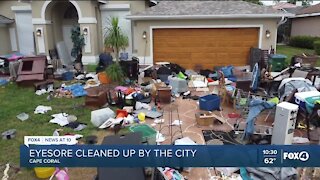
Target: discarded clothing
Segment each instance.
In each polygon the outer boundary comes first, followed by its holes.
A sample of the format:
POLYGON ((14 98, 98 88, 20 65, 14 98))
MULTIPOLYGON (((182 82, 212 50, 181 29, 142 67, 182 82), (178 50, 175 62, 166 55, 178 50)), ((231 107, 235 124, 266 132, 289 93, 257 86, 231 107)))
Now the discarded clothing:
POLYGON ((71 122, 65 126, 73 129, 76 131, 80 131, 87 127, 87 125, 83 123, 77 122, 71 122))
POLYGON ((37 106, 34 112, 34 114, 43 114, 47 113, 47 112, 52 110, 53 109, 49 106, 44 106, 40 105, 38 106, 37 106))
POLYGON ((125 92, 128 88, 124 86, 118 86, 114 89, 117 91, 125 92))
POLYGON ((136 106, 134 107, 138 110, 143 109, 149 109, 147 110, 151 109, 151 106, 149 104, 143 103, 142 103, 138 101, 137 103, 136 101, 136 106))
POLYGON ((49 121, 51 123, 59 124, 60 126, 64 126, 68 124, 69 124, 68 118, 68 114, 64 113, 61 113, 57 114, 53 114, 52 117, 54 118, 49 121))
POLYGON ((42 90, 38 90, 34 93, 39 96, 47 93, 46 89, 40 89, 42 90))
POLYGON ((246 121, 245 136, 250 135, 254 132, 254 121, 257 116, 265 109, 270 109, 274 107, 275 105, 275 103, 264 101, 260 99, 252 99, 249 104, 249 113, 246 121))

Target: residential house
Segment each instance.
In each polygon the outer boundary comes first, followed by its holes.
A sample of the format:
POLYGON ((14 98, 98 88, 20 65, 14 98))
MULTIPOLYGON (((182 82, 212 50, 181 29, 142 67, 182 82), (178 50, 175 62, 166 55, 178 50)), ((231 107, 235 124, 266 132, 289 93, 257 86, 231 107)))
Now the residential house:
POLYGON ((298 11, 294 17, 291 17, 292 22, 291 29, 291 36, 297 36, 301 35, 312 36, 319 36, 320 38, 320 2, 319 4, 313 5, 302 9, 298 11))
POLYGON ((231 64, 236 65, 248 64, 249 48, 254 47, 265 49, 276 46, 277 25, 289 14, 284 12, 275 10, 270 7, 263 6, 241 1, 159 1, 154 7, 149 7, 149 0, 131 1, 76 1, 72 0, 66 1, 51 0, 39 1, 0 1, 0 14, 8 19, 15 19, 5 25, 8 30, 1 30, 1 36, 6 37, 6 43, 2 43, 0 54, 18 51, 24 54, 48 54, 49 49, 54 49, 57 42, 64 41, 70 51, 72 44, 70 37, 70 31, 73 26, 80 25, 81 32, 85 34, 85 45, 83 53, 83 63, 97 63, 98 56, 104 48, 103 41, 107 19, 111 16, 118 16, 120 20, 120 26, 129 37, 129 47, 125 50, 131 55, 137 56, 141 63, 150 64, 160 61, 176 62, 187 68, 191 67, 195 64, 202 64, 206 67, 231 64))

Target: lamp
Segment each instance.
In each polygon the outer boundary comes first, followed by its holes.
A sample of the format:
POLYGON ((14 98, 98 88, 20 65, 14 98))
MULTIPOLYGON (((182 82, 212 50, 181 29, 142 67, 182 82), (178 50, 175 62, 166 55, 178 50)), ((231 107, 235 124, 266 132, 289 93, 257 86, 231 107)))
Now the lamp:
POLYGON ((36 32, 36 36, 41 37, 42 34, 41 29, 37 29, 36 32))
POLYGON ((271 32, 268 30, 266 30, 265 34, 266 38, 270 38, 271 36, 271 32))
POLYGON ((145 30, 142 35, 142 38, 145 39, 147 38, 147 32, 145 30))
POLYGON ((83 33, 85 36, 88 35, 88 28, 84 28, 83 31, 83 33))

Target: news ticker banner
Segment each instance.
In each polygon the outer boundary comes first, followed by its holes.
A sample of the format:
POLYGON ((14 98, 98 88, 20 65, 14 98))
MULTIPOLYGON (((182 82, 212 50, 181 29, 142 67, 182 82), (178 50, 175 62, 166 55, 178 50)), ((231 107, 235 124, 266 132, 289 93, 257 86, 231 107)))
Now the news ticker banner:
POLYGON ((72 145, 75 140, 59 136, 49 140, 27 143, 20 146, 20 162, 22 167, 115 167, 206 167, 320 167, 320 146, 314 145, 290 145, 286 146, 266 145, 193 145, 189 146, 183 145, 72 145), (52 141, 52 145, 48 145, 48 141, 52 141), (58 145, 60 143, 63 145, 58 145))

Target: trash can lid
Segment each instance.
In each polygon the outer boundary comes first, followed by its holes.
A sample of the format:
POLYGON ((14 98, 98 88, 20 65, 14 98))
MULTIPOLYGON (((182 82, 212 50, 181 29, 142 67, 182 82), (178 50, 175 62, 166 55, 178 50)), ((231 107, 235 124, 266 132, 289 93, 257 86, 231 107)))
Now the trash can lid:
POLYGON ((269 57, 274 58, 287 58, 287 56, 282 54, 270 54, 269 57))

